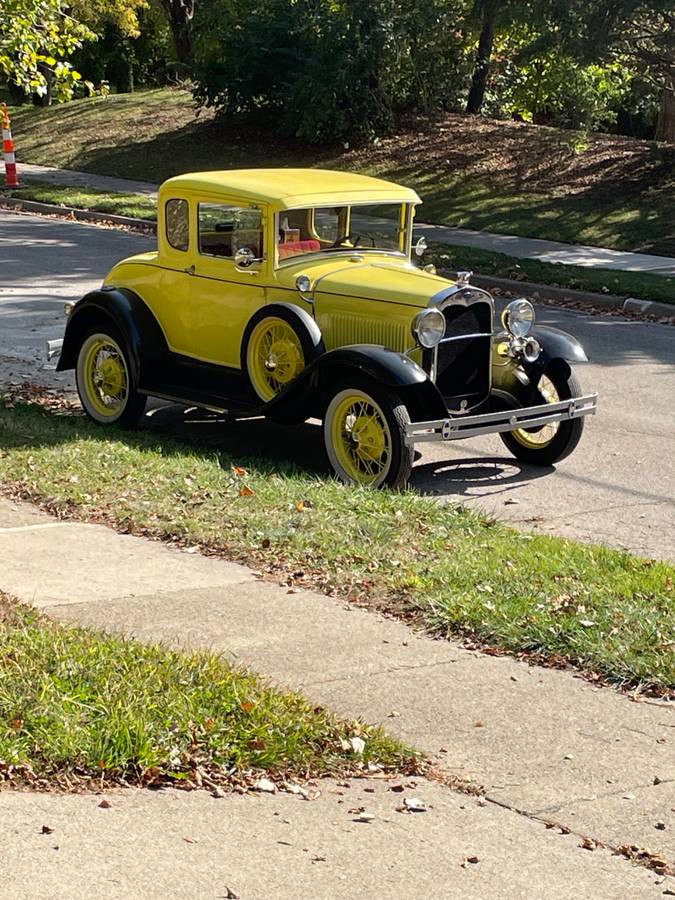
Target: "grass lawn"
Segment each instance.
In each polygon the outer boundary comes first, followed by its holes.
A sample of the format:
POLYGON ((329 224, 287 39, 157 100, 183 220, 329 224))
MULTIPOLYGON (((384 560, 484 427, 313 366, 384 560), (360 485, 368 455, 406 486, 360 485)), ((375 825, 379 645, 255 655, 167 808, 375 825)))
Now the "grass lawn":
POLYGON ((263 771, 275 778, 315 773, 356 771, 369 762, 404 769, 414 767, 414 756, 378 730, 356 722, 345 722, 320 708, 310 706, 301 696, 269 689, 256 676, 234 669, 217 656, 202 653, 181 653, 56 623, 0 593, 0 783, 4 780, 38 786, 54 783, 70 786, 91 782, 97 787, 106 783, 167 784, 214 787, 217 783, 250 782, 263 771), (362 756, 349 749, 349 738, 358 735, 366 742, 362 756))
POLYGON ((230 122, 217 121, 208 109, 197 115, 190 93, 176 89, 161 89, 86 99, 45 109, 26 106, 11 110, 18 160, 157 182, 181 172, 216 168, 278 166, 313 166, 349 168, 402 182, 416 188, 424 200, 420 220, 513 234, 675 256, 675 218, 672 213, 675 200, 675 147, 603 134, 590 134, 449 114, 435 120, 413 122, 398 134, 361 148, 345 150, 342 146, 318 148, 230 122))
POLYGON ((0 199, 4 196, 10 196, 19 200, 30 200, 79 209, 156 221, 156 202, 151 198, 136 194, 114 193, 87 188, 60 186, 34 180, 24 180, 21 191, 7 191, 0 188, 0 199))
POLYGON ((438 636, 460 635, 511 651, 521 651, 555 661, 568 661, 618 682, 668 692, 675 688, 675 567, 568 540, 519 532, 462 508, 445 507, 412 492, 377 492, 345 487, 288 466, 274 467, 262 460, 235 458, 214 448, 202 449, 147 432, 103 431, 79 416, 58 415, 34 404, 8 402, 0 405, 0 484, 17 494, 63 514, 106 522, 127 531, 199 546, 204 550, 249 563, 275 577, 378 605, 418 621, 438 636))
POLYGON ((532 259, 518 258, 499 253, 474 248, 437 244, 430 245, 429 256, 440 270, 470 270, 480 274, 559 286, 576 290, 593 291, 675 304, 675 278, 640 273, 609 270, 548 263, 532 259))

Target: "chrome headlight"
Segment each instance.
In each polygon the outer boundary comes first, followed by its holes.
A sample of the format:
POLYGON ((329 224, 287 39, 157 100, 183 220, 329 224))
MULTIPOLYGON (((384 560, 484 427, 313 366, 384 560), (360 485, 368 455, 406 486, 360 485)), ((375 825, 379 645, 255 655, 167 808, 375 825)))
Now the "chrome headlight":
POLYGON ((505 329, 516 337, 524 337, 528 335, 534 326, 535 318, 535 313, 533 305, 527 300, 523 298, 519 298, 509 303, 502 313, 502 323, 505 329))
POLYGON ((431 308, 420 311, 415 318, 412 325, 412 332, 414 337, 421 346, 428 349, 437 346, 442 339, 445 333, 446 325, 445 318, 440 310, 431 308))

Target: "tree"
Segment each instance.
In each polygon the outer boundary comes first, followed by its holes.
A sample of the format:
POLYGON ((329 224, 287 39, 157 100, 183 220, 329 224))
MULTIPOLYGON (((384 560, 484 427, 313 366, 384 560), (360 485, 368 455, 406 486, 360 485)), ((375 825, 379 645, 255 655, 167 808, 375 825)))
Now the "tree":
POLYGON ((72 95, 74 84, 80 77, 68 60, 71 55, 85 41, 93 39, 95 35, 88 27, 69 14, 63 0, 0 0, 0 70, 10 84, 21 87, 25 92, 46 96, 54 89, 59 99, 67 99, 72 95))
MULTIPOLYGON (((173 35, 178 61, 187 66, 191 64, 192 50, 192 23, 195 12, 195 0, 160 0, 161 4, 169 23, 173 35)), ((247 16, 247 11, 243 8, 242 13, 247 16)))
POLYGON ((639 74, 655 86, 660 95, 660 108, 656 128, 656 139, 675 142, 675 13, 672 0, 604 0, 591 4, 584 0, 553 0, 558 22, 567 26, 560 28, 561 39, 573 51, 588 60, 601 61, 610 59, 629 60, 639 74))
POLYGON ((467 103, 466 112, 474 114, 479 113, 483 104, 488 78, 494 42, 497 16, 504 6, 504 0, 476 0, 470 17, 480 20, 481 26, 474 70, 467 103))

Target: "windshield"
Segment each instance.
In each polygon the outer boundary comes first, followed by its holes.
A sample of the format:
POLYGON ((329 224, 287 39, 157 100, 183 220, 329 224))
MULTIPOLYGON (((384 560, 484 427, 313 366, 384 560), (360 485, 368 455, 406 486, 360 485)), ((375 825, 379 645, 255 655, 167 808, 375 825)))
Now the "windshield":
POLYGON ((279 261, 304 255, 325 252, 351 252, 355 250, 406 253, 407 222, 409 213, 407 204, 393 203, 332 207, 320 207, 284 211, 279 216, 279 231, 277 236, 279 261))

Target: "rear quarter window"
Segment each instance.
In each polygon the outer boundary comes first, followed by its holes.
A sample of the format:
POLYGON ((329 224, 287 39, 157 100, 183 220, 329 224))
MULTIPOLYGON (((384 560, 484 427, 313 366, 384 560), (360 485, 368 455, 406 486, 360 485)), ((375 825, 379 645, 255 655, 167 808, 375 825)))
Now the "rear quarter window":
POLYGON ((165 210, 166 226, 166 235, 169 245, 175 249, 182 251, 187 251, 189 244, 189 214, 188 201, 181 199, 171 199, 166 202, 165 210))

